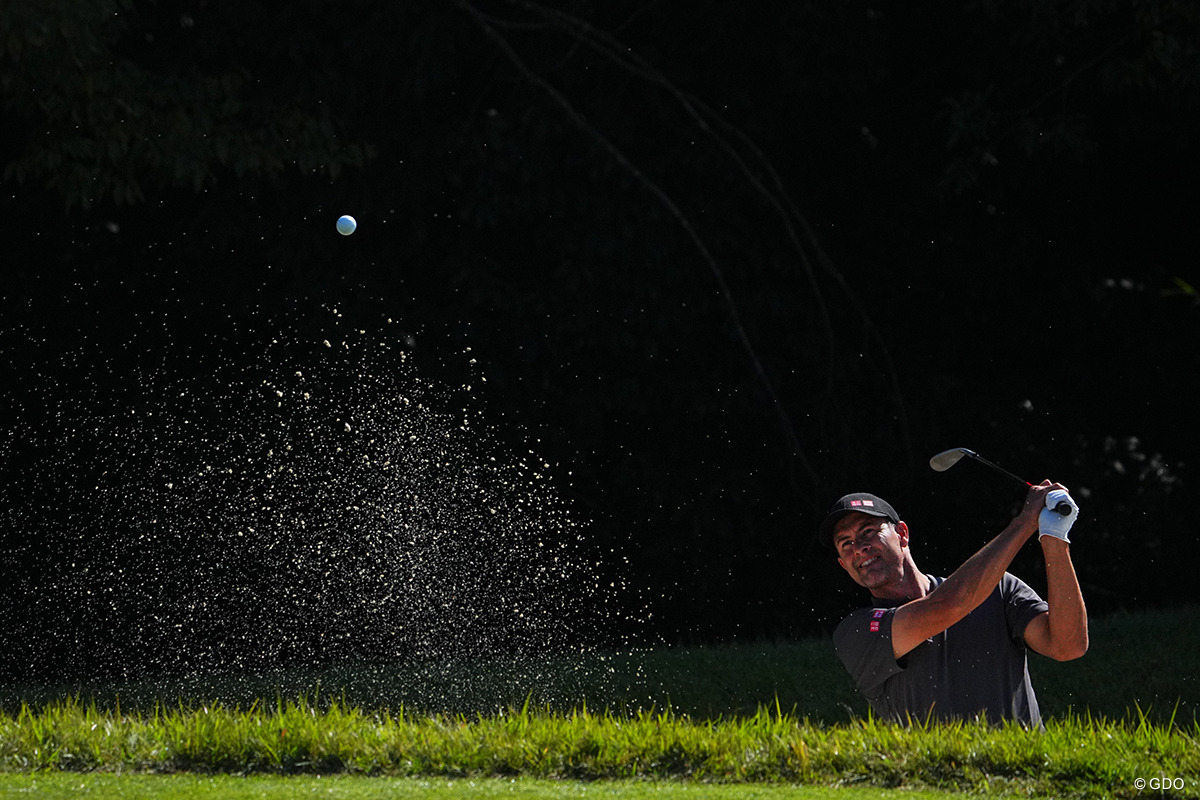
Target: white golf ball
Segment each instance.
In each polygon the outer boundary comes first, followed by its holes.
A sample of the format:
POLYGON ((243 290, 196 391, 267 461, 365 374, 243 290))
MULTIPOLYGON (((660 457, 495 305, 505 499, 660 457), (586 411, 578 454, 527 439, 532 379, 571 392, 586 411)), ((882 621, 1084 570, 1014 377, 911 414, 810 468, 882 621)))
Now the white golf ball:
POLYGON ((336 226, 339 233, 347 236, 355 232, 357 224, 353 216, 343 215, 337 221, 336 226))

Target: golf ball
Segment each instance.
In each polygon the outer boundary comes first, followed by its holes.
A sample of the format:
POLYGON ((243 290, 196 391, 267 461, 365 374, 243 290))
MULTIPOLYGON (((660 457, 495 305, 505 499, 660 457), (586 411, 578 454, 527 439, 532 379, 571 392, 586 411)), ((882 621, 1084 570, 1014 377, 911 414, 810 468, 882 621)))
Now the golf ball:
POLYGON ((347 236, 355 232, 357 224, 353 216, 343 215, 337 221, 336 226, 339 233, 347 236))

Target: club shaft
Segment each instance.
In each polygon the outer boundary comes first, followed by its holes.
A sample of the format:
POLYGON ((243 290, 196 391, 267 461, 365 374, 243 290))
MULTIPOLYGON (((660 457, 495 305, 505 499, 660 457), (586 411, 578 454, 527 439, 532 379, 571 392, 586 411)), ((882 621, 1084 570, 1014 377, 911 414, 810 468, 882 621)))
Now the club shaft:
POLYGON ((998 472, 1007 476, 1013 480, 1027 487, 1032 486, 1032 484, 1025 480, 994 463, 973 452, 968 452, 969 456, 990 467, 998 472))
MULTIPOLYGON (((1032 487, 1031 483, 1025 480, 992 462, 971 451, 966 454, 1000 473, 1027 487, 1032 487)), ((1063 500, 1054 510, 1062 516, 1069 516, 1071 512, 1071 505, 1063 500)))

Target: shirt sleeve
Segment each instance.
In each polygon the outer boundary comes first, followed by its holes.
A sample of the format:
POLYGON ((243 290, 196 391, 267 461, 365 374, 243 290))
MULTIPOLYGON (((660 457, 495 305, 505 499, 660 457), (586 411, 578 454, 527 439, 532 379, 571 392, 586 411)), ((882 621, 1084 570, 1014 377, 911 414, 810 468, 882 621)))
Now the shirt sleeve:
POLYGON ((894 656, 892 644, 892 625, 895 609, 865 608, 851 613, 836 628, 833 636, 835 651, 855 683, 857 689, 869 698, 875 695, 875 690, 889 678, 903 671, 894 656))
POLYGON ((1049 609, 1048 604, 1030 587, 1020 579, 1006 572, 999 587, 1004 603, 1006 621, 1010 636, 1016 642, 1024 645, 1024 632, 1027 626, 1033 619, 1049 609))

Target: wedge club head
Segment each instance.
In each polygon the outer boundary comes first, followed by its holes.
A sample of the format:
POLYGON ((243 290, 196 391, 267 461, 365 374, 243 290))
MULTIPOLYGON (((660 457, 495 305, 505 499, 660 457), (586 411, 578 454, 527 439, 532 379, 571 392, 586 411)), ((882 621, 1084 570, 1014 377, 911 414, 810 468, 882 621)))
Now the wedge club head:
MULTIPOLYGON (((933 456, 929 462, 932 469, 939 472, 943 472, 951 468, 965 457, 975 460, 989 467, 995 471, 1027 487, 1031 488, 1032 484, 994 463, 980 456, 975 452, 966 448, 951 448, 933 456)), ((1065 501, 1056 506, 1055 511, 1065 516, 1071 513, 1071 505, 1065 501)))

